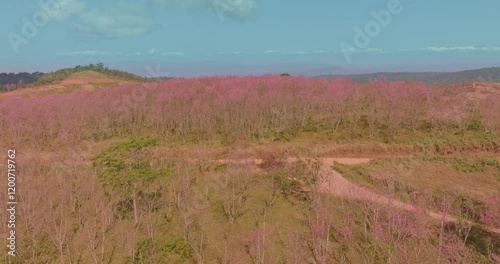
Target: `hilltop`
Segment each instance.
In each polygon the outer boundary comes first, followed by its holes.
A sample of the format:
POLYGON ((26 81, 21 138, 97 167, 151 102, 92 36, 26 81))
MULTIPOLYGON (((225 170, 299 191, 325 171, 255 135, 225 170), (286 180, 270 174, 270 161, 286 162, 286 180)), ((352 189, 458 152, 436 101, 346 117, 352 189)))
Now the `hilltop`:
POLYGON ((105 88, 117 87, 140 82, 136 79, 129 79, 111 76, 104 73, 88 70, 71 73, 65 73, 57 72, 52 74, 44 75, 33 84, 25 88, 3 93, 0 94, 0 98, 9 96, 32 97, 37 97, 46 95, 63 94, 67 94, 76 91, 93 91, 97 89, 107 87, 105 88))
POLYGON ((97 65, 92 64, 85 66, 81 66, 79 65, 73 68, 67 68, 61 69, 51 73, 46 74, 38 78, 34 83, 34 85, 40 85, 53 84, 63 80, 67 78, 74 73, 90 71, 101 73, 110 77, 126 80, 135 81, 140 81, 144 80, 144 78, 134 74, 123 71, 111 69, 105 66, 101 63, 95 64, 97 65))
MULTIPOLYGON (((78 65, 72 68, 64 68, 53 72, 47 73, 38 72, 32 73, 23 72, 21 73, 0 73, 0 91, 11 91, 25 88, 36 87, 40 87, 59 84, 63 81, 69 78, 74 78, 73 74, 89 72, 101 73, 101 77, 105 76, 110 79, 125 81, 143 81, 147 79, 137 75, 123 71, 108 68, 101 63, 96 64, 90 64, 86 66, 82 66, 78 65)), ((77 76, 78 78, 82 76, 77 76)))

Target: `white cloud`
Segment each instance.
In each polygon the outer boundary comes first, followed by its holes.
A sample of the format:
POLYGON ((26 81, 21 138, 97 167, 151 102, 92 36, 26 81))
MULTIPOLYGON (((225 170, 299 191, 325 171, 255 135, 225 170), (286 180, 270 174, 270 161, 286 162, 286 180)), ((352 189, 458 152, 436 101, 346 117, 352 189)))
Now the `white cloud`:
POLYGON ((382 54, 393 53, 394 51, 387 50, 379 48, 356 49, 355 47, 348 49, 344 50, 329 50, 331 51, 319 50, 306 51, 296 50, 283 51, 271 50, 271 49, 258 52, 243 52, 239 51, 229 52, 218 52, 217 55, 222 55, 226 56, 235 55, 260 56, 308 56, 306 55, 313 56, 327 56, 343 54, 343 52, 349 52, 358 54, 363 53, 377 53, 382 54))
POLYGON ((376 48, 369 48, 365 50, 362 50, 362 51, 370 53, 382 53, 386 52, 382 49, 376 48))
POLYGON ((56 55, 59 56, 109 56, 107 55, 116 56, 136 56, 149 55, 168 56, 177 57, 184 56, 184 53, 182 52, 177 51, 173 52, 162 52, 156 49, 151 49, 150 51, 146 52, 145 53, 140 51, 132 52, 125 52, 121 51, 117 52, 113 52, 93 50, 72 51, 70 52, 57 52, 56 55))
POLYGON ((165 52, 160 55, 164 56, 184 56, 184 53, 180 52, 165 52))
POLYGON ((351 47, 347 47, 341 50, 336 51, 336 53, 353 53, 357 54, 361 52, 361 50, 359 49, 353 48, 355 47, 349 46, 351 47))
POLYGON ((449 47, 437 46, 431 46, 423 48, 402 49, 396 50, 389 50, 378 48, 355 49, 354 47, 343 50, 326 51, 322 50, 304 51, 288 51, 266 50, 259 52, 243 52, 239 51, 229 52, 218 52, 217 55, 229 56, 232 55, 246 55, 250 56, 254 55, 259 56, 284 56, 288 55, 292 56, 294 55, 298 56, 305 55, 322 55, 326 56, 331 55, 337 55, 346 52, 358 54, 366 53, 377 54, 388 54, 402 52, 464 52, 468 51, 473 52, 496 52, 500 51, 500 46, 492 47, 481 46, 453 46, 449 47))
POLYGON ((290 52, 286 52, 286 54, 295 55, 305 55, 309 54, 309 52, 299 51, 288 51, 290 52))
POLYGON ((111 53, 103 51, 91 50, 86 50, 82 51, 64 52, 59 52, 55 54, 58 56, 99 56, 110 55, 111 53))
POLYGON ((432 46, 428 47, 420 49, 418 50, 429 51, 439 52, 448 51, 469 51, 476 50, 476 47, 472 46, 463 46, 449 47, 445 47, 432 46))
POLYGON ((122 3, 105 8, 90 10, 80 15, 78 24, 73 27, 72 32, 75 37, 83 40, 108 39, 128 37, 146 34, 146 33, 150 32, 153 26, 153 20, 143 13, 139 5, 122 3))
POLYGON ((216 12, 223 16, 227 16, 234 19, 244 19, 250 16, 254 11, 256 7, 255 0, 152 0, 155 2, 165 7, 175 7, 187 9, 192 9, 211 10, 216 12))
POLYGON ((53 18, 56 20, 66 20, 70 18, 75 17, 76 15, 81 13, 87 8, 85 3, 81 1, 77 0, 53 0, 55 1, 51 3, 57 3, 55 6, 50 8, 50 10, 54 10, 54 14, 53 18))
POLYGON ((440 52, 461 51, 495 51, 499 50, 495 47, 490 48, 485 46, 475 46, 469 45, 467 46, 448 46, 450 47, 442 46, 430 46, 422 48, 408 49, 403 49, 400 51, 421 51, 436 52, 440 52))
POLYGON ((326 51, 322 50, 306 51, 284 51, 268 50, 264 50, 266 51, 258 52, 243 52, 239 51, 229 52, 219 52, 216 54, 221 55, 240 55, 257 56, 268 55, 266 56, 285 55, 317 55, 319 54, 328 55, 340 53, 342 52, 338 51, 326 51))
POLYGON ((154 49, 152 49, 147 53, 150 55, 154 55, 159 53, 159 51, 153 48, 154 49))
POLYGON ((158 50, 153 48, 148 53, 149 55, 153 55, 170 56, 184 56, 184 53, 178 51, 174 52, 162 52, 158 50))

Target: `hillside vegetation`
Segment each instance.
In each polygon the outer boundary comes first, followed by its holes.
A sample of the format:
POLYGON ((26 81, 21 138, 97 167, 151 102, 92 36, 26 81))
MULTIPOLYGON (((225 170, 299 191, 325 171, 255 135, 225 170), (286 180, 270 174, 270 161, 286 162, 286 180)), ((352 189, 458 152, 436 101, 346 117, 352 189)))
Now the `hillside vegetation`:
POLYGON ((43 75, 43 73, 39 72, 29 73, 25 72, 21 72, 19 73, 0 73, 0 92, 11 91, 25 86, 28 84, 34 83, 39 77, 43 75))
POLYGON ((3 100, 0 107, 4 114, 0 118, 0 124, 9 126, 18 133, 4 136, 4 142, 27 142, 46 145, 64 134, 66 139, 73 142, 85 140, 102 140, 118 137, 152 134, 175 142, 231 144, 236 141, 259 142, 286 142, 310 136, 331 142, 377 142, 387 144, 408 144, 424 151, 441 152, 475 149, 489 151, 497 151, 499 146, 500 110, 498 87, 493 86, 487 89, 468 87, 431 87, 423 83, 390 82, 383 78, 366 84, 357 84, 345 79, 317 80, 299 77, 265 76, 261 77, 220 77, 189 79, 173 79, 159 83, 133 84, 111 89, 101 89, 94 92, 78 92, 65 95, 26 99, 11 96, 3 100), (27 124, 31 129, 21 129, 27 124), (487 96, 477 98, 477 94, 487 96), (78 117, 77 121, 70 117, 78 117))
POLYGON ((71 74, 62 80, 58 81, 53 84, 32 86, 0 94, 0 99, 10 97, 21 97, 25 98, 32 97, 39 97, 49 95, 57 95, 68 94, 74 92, 79 92, 92 91, 103 88, 108 88, 119 87, 135 83, 140 83, 137 81, 131 81, 120 78, 112 77, 103 73, 92 71, 80 71, 71 74))
MULTIPOLYGON (((84 89, 50 88, 46 94, 4 97, 0 102, 0 127, 7 127, 2 136, 1 149, 17 148, 16 166, 19 204, 16 226, 18 257, 8 259, 4 251, 4 260, 16 263, 368 263, 498 263, 500 259, 500 211, 498 205, 500 197, 500 87, 492 83, 458 84, 454 86, 433 86, 420 82, 389 81, 384 77, 364 84, 345 79, 313 79, 301 77, 267 75, 259 77, 209 77, 189 79, 171 79, 161 82, 132 82, 105 89, 84 89), (362 163, 338 162, 328 158, 365 156, 362 163), (349 193, 341 184, 349 183, 360 193, 349 193), (429 210, 443 213, 443 217, 429 217, 429 210), (325 182, 339 192, 321 189, 325 182), (383 199, 406 204, 397 208, 383 199), (381 195, 378 203, 372 194, 381 195)), ((57 84, 84 83, 109 78, 101 73, 85 71, 72 74, 57 84)), ((6 214, 0 214, 0 221, 7 222, 6 214)), ((6 163, 1 163, 0 170, 7 171, 6 163)), ((0 202, 6 204, 6 196, 0 196, 0 202)))
POLYGON ((92 64, 85 66, 81 66, 79 65, 73 68, 66 68, 58 70, 54 72, 48 73, 34 72, 36 73, 20 73, 16 74, 12 73, 0 73, 0 92, 12 91, 25 88, 45 86, 57 84, 69 78, 76 73, 87 72, 91 71, 100 73, 105 75, 109 78, 131 81, 144 81, 145 78, 123 71, 106 68, 101 62, 97 64, 92 64))
POLYGON ((85 66, 76 66, 73 68, 66 68, 58 70, 54 72, 45 74, 37 79, 34 83, 34 85, 42 85, 53 84, 61 81, 67 78, 71 75, 75 73, 87 71, 92 71, 102 73, 109 76, 126 80, 135 81, 143 81, 145 78, 130 73, 118 70, 110 69, 106 67, 101 63, 96 64, 92 64, 85 66))

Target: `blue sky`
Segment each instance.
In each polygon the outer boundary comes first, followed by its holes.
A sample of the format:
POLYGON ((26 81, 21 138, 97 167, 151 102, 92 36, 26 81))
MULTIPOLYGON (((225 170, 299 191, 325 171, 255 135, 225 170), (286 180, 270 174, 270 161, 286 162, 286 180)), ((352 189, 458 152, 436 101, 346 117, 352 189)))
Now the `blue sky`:
POLYGON ((31 1, 3 0, 0 11, 0 72, 35 71, 50 71, 58 68, 100 62, 108 66, 147 75, 146 67, 160 68, 160 75, 187 76, 222 74, 255 74, 287 72, 307 74, 346 73, 407 70, 412 71, 449 71, 483 67, 500 66, 500 34, 498 34, 500 2, 496 0, 462 1, 440 0, 383 0, 379 1, 359 0, 344 1, 326 0, 305 1, 289 0, 150 0, 135 1, 91 0, 51 0, 31 1))

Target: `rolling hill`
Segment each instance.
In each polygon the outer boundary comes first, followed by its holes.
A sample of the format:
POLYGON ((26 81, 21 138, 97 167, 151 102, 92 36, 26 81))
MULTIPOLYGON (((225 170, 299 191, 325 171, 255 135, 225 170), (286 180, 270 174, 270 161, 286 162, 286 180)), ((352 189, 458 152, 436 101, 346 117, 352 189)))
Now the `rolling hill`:
POLYGON ((79 71, 53 83, 0 94, 0 125, 3 129, 2 144, 11 161, 0 163, 0 167, 16 185, 21 205, 16 226, 18 263, 249 263, 439 263, 498 263, 500 259, 500 103, 500 84, 485 82, 468 82, 444 85, 409 82, 391 82, 381 79, 369 84, 340 79, 329 80, 277 75, 179 78, 142 86, 128 80, 93 71, 79 71), (13 94, 21 97, 4 97, 13 94))
POLYGON ((107 88, 122 86, 133 83, 138 83, 138 80, 129 80, 122 78, 110 76, 106 74, 94 71, 79 71, 81 72, 72 73, 60 80, 52 81, 48 84, 38 85, 33 85, 29 87, 8 92, 0 93, 0 99, 11 96, 17 96, 25 98, 30 97, 38 97, 48 95, 67 94, 76 91, 93 91, 97 89, 106 87, 107 88))
POLYGON ((490 67, 492 68, 487 68, 454 72, 381 72, 365 74, 337 75, 332 74, 328 75, 324 75, 314 76, 314 78, 348 78, 354 80, 352 81, 365 82, 375 79, 381 76, 387 77, 389 81, 405 81, 416 80, 428 83, 437 83, 448 84, 464 82, 472 82, 476 81, 483 82, 500 82, 500 67, 490 67))

